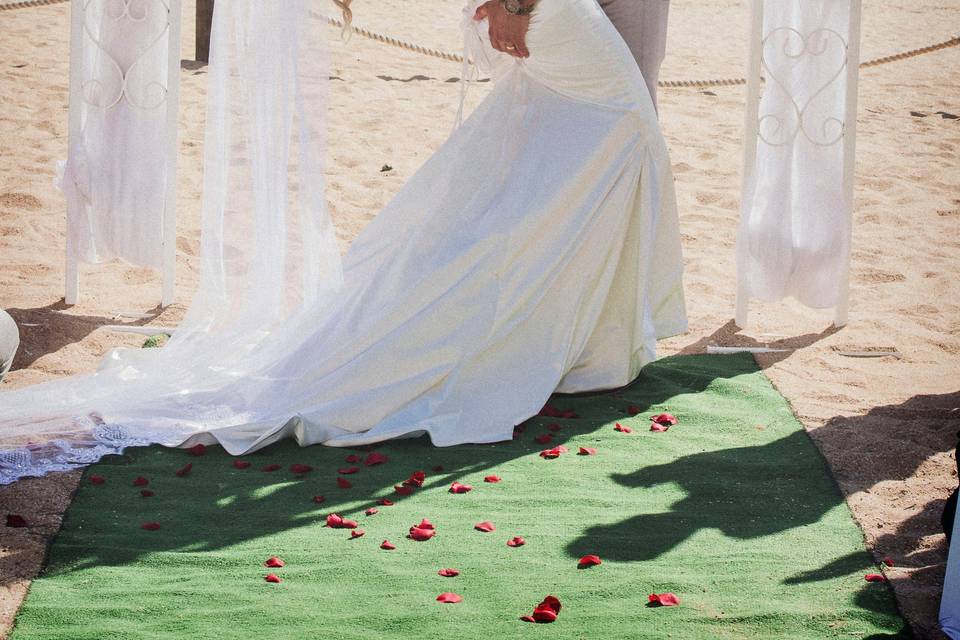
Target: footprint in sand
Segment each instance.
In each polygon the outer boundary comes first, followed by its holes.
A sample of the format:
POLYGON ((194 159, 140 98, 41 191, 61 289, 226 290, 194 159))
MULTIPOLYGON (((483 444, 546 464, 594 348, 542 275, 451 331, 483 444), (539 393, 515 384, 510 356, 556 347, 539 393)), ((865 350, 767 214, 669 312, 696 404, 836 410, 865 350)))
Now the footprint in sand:
POLYGON ((26 193, 16 192, 0 194, 0 207, 29 210, 39 210, 42 206, 41 202, 35 197, 26 193))
POLYGON ((894 273, 873 269, 865 269, 857 272, 856 276, 859 281, 870 284, 875 284, 906 281, 906 277, 900 273, 894 273))
POLYGON ((715 204, 719 202, 722 197, 721 193, 706 192, 702 191, 698 191, 696 195, 696 199, 698 203, 704 205, 715 204))

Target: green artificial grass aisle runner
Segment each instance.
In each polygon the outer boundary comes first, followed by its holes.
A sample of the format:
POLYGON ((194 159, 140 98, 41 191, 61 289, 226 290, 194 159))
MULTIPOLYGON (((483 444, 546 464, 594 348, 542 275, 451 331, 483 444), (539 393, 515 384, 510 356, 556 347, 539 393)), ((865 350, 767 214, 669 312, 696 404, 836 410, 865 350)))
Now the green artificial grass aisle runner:
POLYGON ((856 638, 893 636, 904 627, 887 584, 864 582, 864 574, 875 571, 862 539, 821 458, 784 401, 748 356, 683 356, 651 363, 630 387, 610 396, 552 398, 551 406, 577 413, 577 418, 532 417, 512 443, 436 448, 423 439, 388 442, 375 449, 389 459, 376 467, 362 464, 369 451, 297 446, 287 441, 242 458, 252 464, 242 470, 218 447, 200 456, 158 447, 131 449, 88 469, 49 556, 48 568, 33 584, 12 636, 16 640, 47 638, 427 638, 496 640, 503 638, 856 638), (563 606, 554 624, 521 622, 546 595, 557 595, 563 606), (358 521, 365 535, 351 540, 351 530, 324 526, 330 512, 358 521), (681 422, 664 433, 650 432, 650 416, 664 411, 675 414, 681 422), (435 525, 436 535, 425 542, 408 539, 408 529, 426 517, 435 525), (393 488, 419 469, 427 473, 423 486, 402 497, 393 488), (648 593, 675 592, 680 606, 648 607, 648 593), (579 557, 598 554, 603 564, 578 570, 579 557), (570 451, 546 460, 539 451, 562 444, 570 451), (446 605, 435 600, 444 591, 461 595, 464 601, 446 605), (473 486, 462 495, 448 491, 454 480, 473 486), (483 533, 473 527, 481 521, 492 521, 496 531, 483 533), (263 567, 271 555, 284 559, 282 568, 263 567), (458 577, 440 577, 442 567, 460 570, 458 577), (312 470, 294 475, 293 464, 311 465, 312 470), (516 535, 527 540, 522 547, 505 544, 516 535), (577 455, 579 446, 597 449, 596 455, 577 455), (535 441, 543 433, 555 436, 549 445, 535 441), (263 580, 272 571, 283 581, 277 584, 263 580), (483 481, 491 473, 503 478, 498 484, 483 481), (379 548, 385 539, 397 546, 393 551, 379 548), (133 485, 139 475, 150 481, 145 487, 133 485), (615 431, 617 421, 633 432, 615 431), (190 462, 189 474, 174 474, 190 462))

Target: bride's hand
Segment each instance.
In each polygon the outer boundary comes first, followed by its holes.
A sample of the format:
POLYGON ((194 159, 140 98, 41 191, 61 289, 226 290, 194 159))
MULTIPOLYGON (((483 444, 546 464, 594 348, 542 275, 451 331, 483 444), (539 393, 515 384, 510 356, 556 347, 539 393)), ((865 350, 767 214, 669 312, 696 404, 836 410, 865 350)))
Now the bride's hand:
POLYGON ((489 0, 477 8, 473 19, 479 21, 485 18, 488 20, 490 42, 494 49, 521 58, 529 57, 529 53, 525 45, 525 38, 529 25, 529 15, 519 16, 509 14, 498 0, 489 0))

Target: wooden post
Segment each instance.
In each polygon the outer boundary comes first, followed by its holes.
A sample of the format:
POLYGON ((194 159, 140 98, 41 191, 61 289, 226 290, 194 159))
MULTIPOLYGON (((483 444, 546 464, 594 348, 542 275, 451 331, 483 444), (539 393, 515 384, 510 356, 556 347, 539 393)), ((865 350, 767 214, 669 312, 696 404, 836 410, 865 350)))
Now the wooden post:
POLYGON ((196 0, 195 52, 195 57, 196 61, 205 62, 209 62, 210 37, 211 33, 213 12, 215 0, 196 0))

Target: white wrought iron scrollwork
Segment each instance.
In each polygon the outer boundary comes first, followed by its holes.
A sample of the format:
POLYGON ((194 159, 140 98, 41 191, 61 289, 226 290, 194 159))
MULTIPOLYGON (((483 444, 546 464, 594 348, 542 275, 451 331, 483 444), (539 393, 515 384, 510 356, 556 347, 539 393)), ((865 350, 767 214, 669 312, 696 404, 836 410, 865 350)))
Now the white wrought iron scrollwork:
POLYGON ((845 132, 844 118, 828 114, 819 122, 809 123, 809 110, 816 100, 841 78, 848 64, 848 45, 846 39, 838 32, 829 28, 819 28, 804 34, 792 27, 778 27, 770 31, 762 40, 761 64, 768 82, 767 91, 777 86, 788 99, 791 111, 787 114, 764 114, 758 118, 758 137, 769 146, 783 146, 791 144, 799 134, 812 144, 825 147, 834 145, 842 140, 845 132), (796 96, 792 94, 786 80, 773 71, 769 64, 768 48, 775 40, 777 35, 784 35, 781 53, 795 64, 802 64, 805 60, 827 55, 836 48, 830 46, 830 41, 839 42, 842 55, 835 70, 831 70, 829 78, 812 92, 809 97, 801 104, 796 96))
POLYGON ((137 69, 148 53, 170 33, 171 10, 167 0, 86 0, 83 5, 83 33, 97 49, 99 54, 105 62, 113 78, 92 77, 84 78, 81 83, 82 100, 86 105, 105 110, 111 109, 123 100, 132 107, 143 110, 153 110, 163 105, 167 101, 168 89, 164 82, 154 79, 139 86, 131 83, 131 71, 137 69), (96 2, 104 2, 103 15, 117 27, 123 21, 134 23, 146 23, 153 7, 159 7, 165 17, 162 28, 145 42, 132 62, 124 69, 98 36, 100 29, 90 25, 91 14, 90 7, 96 2), (116 87, 111 92, 107 89, 112 85, 116 87))

